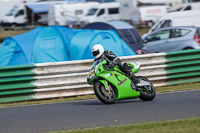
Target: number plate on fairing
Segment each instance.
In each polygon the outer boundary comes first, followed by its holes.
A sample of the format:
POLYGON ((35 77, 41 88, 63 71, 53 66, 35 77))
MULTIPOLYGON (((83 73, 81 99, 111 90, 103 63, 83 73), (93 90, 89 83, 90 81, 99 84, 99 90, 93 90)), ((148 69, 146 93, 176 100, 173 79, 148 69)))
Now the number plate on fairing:
POLYGON ((92 79, 96 76, 95 71, 96 70, 92 69, 89 74, 88 76, 90 78, 88 79, 92 79))

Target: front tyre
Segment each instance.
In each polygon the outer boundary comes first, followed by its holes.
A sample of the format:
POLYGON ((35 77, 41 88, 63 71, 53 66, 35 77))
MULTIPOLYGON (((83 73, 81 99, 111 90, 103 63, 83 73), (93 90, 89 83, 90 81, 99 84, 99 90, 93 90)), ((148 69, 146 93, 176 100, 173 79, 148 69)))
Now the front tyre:
POLYGON ((140 90, 140 97, 139 98, 144 101, 150 101, 154 99, 156 95, 156 91, 154 86, 150 80, 149 80, 145 77, 141 76, 137 76, 138 80, 142 83, 142 82, 146 82, 147 84, 147 82, 151 84, 150 85, 138 86, 137 89, 140 90))
POLYGON ((94 85, 94 90, 95 94, 99 100, 106 104, 113 104, 115 102, 116 96, 116 95, 112 87, 110 87, 106 89, 105 87, 101 82, 97 81, 96 81, 94 85))

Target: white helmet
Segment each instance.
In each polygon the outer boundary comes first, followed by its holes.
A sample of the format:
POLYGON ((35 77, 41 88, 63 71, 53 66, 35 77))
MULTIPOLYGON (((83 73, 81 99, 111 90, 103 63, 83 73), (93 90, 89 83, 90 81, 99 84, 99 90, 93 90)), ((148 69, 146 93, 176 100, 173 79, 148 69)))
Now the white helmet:
POLYGON ((92 53, 95 59, 97 59, 103 55, 104 51, 104 49, 102 45, 100 44, 95 44, 92 48, 92 53))

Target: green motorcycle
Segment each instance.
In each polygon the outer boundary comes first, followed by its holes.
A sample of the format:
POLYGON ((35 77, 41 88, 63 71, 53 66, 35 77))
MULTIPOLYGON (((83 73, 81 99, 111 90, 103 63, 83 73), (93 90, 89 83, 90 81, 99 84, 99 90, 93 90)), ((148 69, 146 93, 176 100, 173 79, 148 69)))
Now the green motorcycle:
MULTIPOLYGON (((149 101, 153 100, 156 94, 155 88, 154 87, 150 80, 149 81, 146 77, 140 76, 136 76, 139 82, 136 84, 123 72, 120 70, 118 66, 114 66, 113 68, 108 68, 107 64, 107 60, 101 59, 96 61, 95 61, 92 66, 87 78, 87 83, 94 86, 94 90, 95 94, 99 100, 106 104, 113 104, 117 100, 125 99, 138 98, 145 101, 149 101)), ((138 72, 140 67, 141 66, 137 63, 128 63, 131 65, 132 69, 131 69, 134 74, 138 72)))

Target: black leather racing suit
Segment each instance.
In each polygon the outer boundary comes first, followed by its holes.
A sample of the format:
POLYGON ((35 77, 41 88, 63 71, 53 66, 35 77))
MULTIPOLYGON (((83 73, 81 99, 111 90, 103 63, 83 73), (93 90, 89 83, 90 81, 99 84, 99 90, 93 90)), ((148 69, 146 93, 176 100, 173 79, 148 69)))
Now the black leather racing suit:
POLYGON ((118 65, 121 71, 122 70, 128 77, 133 78, 135 79, 132 80, 136 79, 134 77, 135 77, 131 70, 132 68, 129 64, 120 60, 121 59, 117 57, 112 51, 108 50, 107 50, 105 51, 104 52, 104 56, 103 58, 108 61, 108 64, 107 64, 109 68, 111 68, 115 66, 116 65, 118 65))

